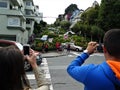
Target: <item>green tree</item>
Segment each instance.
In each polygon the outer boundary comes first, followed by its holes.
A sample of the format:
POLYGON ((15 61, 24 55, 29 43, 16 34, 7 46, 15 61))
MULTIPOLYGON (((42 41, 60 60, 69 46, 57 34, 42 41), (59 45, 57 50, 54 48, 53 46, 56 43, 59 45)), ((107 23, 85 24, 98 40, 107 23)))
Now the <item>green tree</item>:
POLYGON ((41 19, 40 23, 35 22, 34 27, 34 31, 32 32, 36 35, 40 34, 40 33, 46 29, 47 23, 42 20, 41 19))
POLYGON ((36 34, 40 33, 41 31, 40 32, 41 28, 41 27, 36 21, 34 25, 34 29, 33 33, 36 34))
POLYGON ((89 36, 91 28, 89 25, 81 23, 82 22, 78 22, 72 27, 72 31, 74 31, 77 35, 81 35, 85 37, 85 39, 88 35, 89 36))
POLYGON ((54 21, 54 25, 57 26, 55 27, 60 26, 60 22, 61 22, 59 18, 57 18, 55 22, 54 21))
POLYGON ((65 10, 65 14, 64 15, 68 14, 72 14, 73 11, 78 10, 79 10, 79 9, 76 4, 72 4, 68 6, 65 10))
POLYGON ((99 43, 101 43, 102 40, 101 40, 104 34, 104 31, 100 28, 99 27, 94 25, 94 26, 91 27, 91 35, 92 35, 96 38, 97 38, 99 43))
POLYGON ((84 24, 93 25, 95 25, 97 22, 99 10, 99 5, 94 6, 96 7, 92 7, 87 10, 83 13, 82 12, 81 19, 82 20, 84 24))
POLYGON ((120 28, 120 0, 102 0, 101 3, 100 9, 99 12, 98 25, 105 31, 106 31, 113 28, 120 28))
POLYGON ((60 25, 62 29, 63 28, 65 30, 69 30, 70 24, 70 22, 66 21, 61 21, 60 25))
POLYGON ((45 21, 41 20, 40 23, 40 24, 42 27, 46 27, 47 23, 45 21))

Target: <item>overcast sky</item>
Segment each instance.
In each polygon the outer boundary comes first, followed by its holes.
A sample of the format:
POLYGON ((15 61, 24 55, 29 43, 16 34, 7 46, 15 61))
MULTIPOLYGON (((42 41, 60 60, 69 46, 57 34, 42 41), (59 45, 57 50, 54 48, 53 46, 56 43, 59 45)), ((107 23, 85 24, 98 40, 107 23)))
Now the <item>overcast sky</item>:
MULTIPOLYGON (((49 24, 54 23, 55 19, 54 17, 58 17, 59 14, 64 14, 65 9, 71 4, 76 4, 77 5, 79 9, 83 9, 84 10, 89 7, 93 5, 92 4, 95 0, 37 0, 33 0, 35 5, 38 5, 39 7, 39 11, 43 13, 43 17, 47 17, 48 18, 43 18, 43 20, 49 24)), ((96 0, 97 1, 100 5, 101 0, 96 0)))

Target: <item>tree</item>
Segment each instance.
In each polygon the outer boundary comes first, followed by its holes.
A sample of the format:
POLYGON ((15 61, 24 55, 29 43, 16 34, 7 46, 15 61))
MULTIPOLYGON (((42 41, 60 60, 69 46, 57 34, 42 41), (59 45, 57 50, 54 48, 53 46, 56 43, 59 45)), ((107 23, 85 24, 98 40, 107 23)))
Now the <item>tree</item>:
POLYGON ((64 15, 68 14, 72 14, 73 11, 78 10, 79 10, 76 4, 72 4, 68 6, 65 10, 65 14, 64 15))
POLYGON ((72 31, 74 31, 77 35, 81 35, 85 37, 85 39, 90 35, 90 31, 91 29, 90 25, 84 24, 80 22, 78 22, 72 27, 72 31))
POLYGON ((78 35, 80 35, 83 29, 84 29, 82 24, 80 23, 82 22, 78 22, 71 28, 73 32, 74 32, 78 35))
POLYGON ((47 23, 45 21, 41 20, 40 23, 40 24, 42 27, 46 27, 47 23))
POLYGON ((54 21, 54 25, 57 26, 55 27, 60 26, 60 22, 61 22, 59 18, 57 18, 55 22, 54 21))
POLYGON ((70 24, 70 22, 66 21, 61 21, 60 25, 61 27, 62 28, 66 30, 69 30, 70 24))
POLYGON ((40 33, 46 28, 47 24, 47 23, 42 20, 41 20, 39 24, 36 22, 35 21, 34 27, 34 31, 33 31, 35 35, 39 34, 40 33))
POLYGON ((106 31, 113 28, 120 28, 120 0, 102 0, 101 3, 100 9, 99 12, 98 23, 99 27, 100 27, 105 31, 106 31))
POLYGON ((96 7, 92 7, 87 10, 83 13, 82 12, 81 19, 82 20, 84 24, 92 25, 96 25, 97 23, 98 15, 99 9, 99 5, 94 6, 96 7))
POLYGON ((41 31, 40 32, 41 28, 41 27, 36 21, 34 25, 34 29, 33 33, 36 34, 40 33, 41 31))
POLYGON ((98 38, 98 42, 101 43, 101 40, 104 34, 104 31, 100 28, 99 27, 94 25, 94 26, 91 27, 91 35, 93 35, 93 36, 98 38))

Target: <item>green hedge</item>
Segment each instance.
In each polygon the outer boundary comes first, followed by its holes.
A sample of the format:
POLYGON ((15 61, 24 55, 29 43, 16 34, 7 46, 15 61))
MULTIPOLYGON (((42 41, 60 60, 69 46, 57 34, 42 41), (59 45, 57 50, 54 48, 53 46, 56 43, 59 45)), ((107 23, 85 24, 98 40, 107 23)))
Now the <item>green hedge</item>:
MULTIPOLYGON (((43 42, 45 41, 37 40, 34 41, 35 46, 35 50, 40 51, 42 51, 42 44, 44 43, 48 43, 49 47, 47 48, 51 51, 52 50, 56 50, 55 43, 56 45, 56 42, 64 43, 67 42, 73 42, 76 44, 74 45, 83 46, 81 47, 86 48, 87 44, 89 41, 90 40, 83 37, 75 35, 69 36, 69 38, 68 39, 64 39, 63 36, 54 35, 54 38, 52 43, 51 43, 47 41, 43 42)), ((52 36, 51 34, 50 38, 52 36)))

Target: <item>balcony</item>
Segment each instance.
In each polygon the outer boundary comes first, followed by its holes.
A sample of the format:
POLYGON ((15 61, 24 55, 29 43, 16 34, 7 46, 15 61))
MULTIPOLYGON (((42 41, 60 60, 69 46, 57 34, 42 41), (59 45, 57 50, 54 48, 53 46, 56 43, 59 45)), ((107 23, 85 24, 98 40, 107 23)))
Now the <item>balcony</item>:
POLYGON ((17 6, 21 6, 22 4, 21 5, 22 1, 20 0, 11 0, 12 3, 17 6))
POLYGON ((10 16, 19 16, 23 19, 26 20, 26 19, 22 12, 17 10, 2 10, 1 8, 0 13, 0 14, 10 16))
POLYGON ((21 26, 8 26, 6 27, 12 30, 14 29, 12 28, 16 29, 21 30, 23 33, 26 29, 21 26))
POLYGON ((35 7, 33 6, 26 6, 25 9, 30 10, 32 10, 34 13, 35 7))

